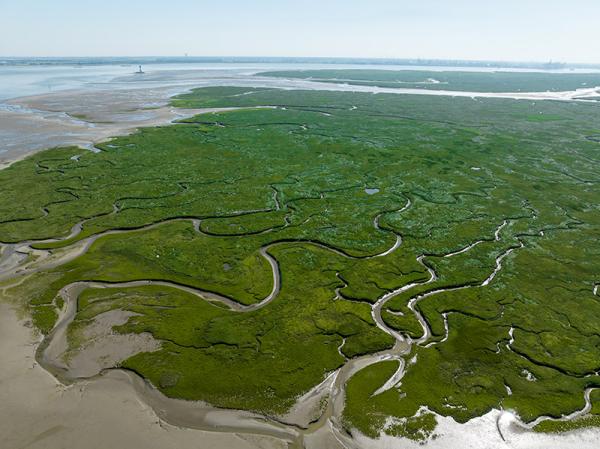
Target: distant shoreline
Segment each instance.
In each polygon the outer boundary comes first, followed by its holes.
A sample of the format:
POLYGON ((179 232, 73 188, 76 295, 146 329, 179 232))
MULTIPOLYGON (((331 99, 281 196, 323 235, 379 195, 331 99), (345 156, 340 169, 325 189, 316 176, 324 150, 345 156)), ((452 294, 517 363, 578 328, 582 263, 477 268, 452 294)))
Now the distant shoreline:
POLYGON ((284 63, 296 64, 301 63, 334 64, 381 65, 425 66, 477 68, 508 68, 545 70, 600 69, 600 64, 526 61, 527 62, 513 61, 433 59, 403 58, 361 58, 339 57, 280 57, 258 56, 254 57, 236 56, 105 56, 36 57, 0 56, 0 66, 31 65, 104 65, 127 64, 212 63, 284 63))
MULTIPOLYGON (((166 125, 186 113, 179 109, 175 113, 169 105, 172 96, 196 87, 227 85, 251 87, 267 87, 300 90, 316 90, 362 93, 435 96, 470 98, 475 101, 480 98, 532 101, 587 101, 600 95, 600 87, 592 87, 574 91, 532 92, 477 92, 420 88, 387 87, 349 84, 342 79, 323 82, 313 79, 260 76, 265 71, 281 70, 282 66, 217 68, 198 69, 191 65, 187 67, 153 67, 149 64, 145 76, 133 75, 133 69, 117 67, 113 70, 86 68, 80 69, 68 67, 62 69, 32 66, 23 68, 0 70, 0 81, 5 78, 10 81, 4 101, 0 82, 0 143, 3 147, 0 153, 0 169, 6 168, 16 161, 43 149, 60 146, 77 146, 89 149, 95 144, 111 137, 129 133, 140 127, 166 125), (41 92, 39 87, 52 83, 55 77, 77 79, 73 84, 57 85, 51 92, 41 92), (28 77, 30 84, 16 85, 14 79, 24 72, 36 74, 37 78, 28 77), (37 82, 30 86, 32 78, 37 82)), ((311 67, 307 65, 305 69, 319 69, 323 66, 311 67)), ((471 71, 484 72, 482 67, 471 71)), ((456 71, 447 68, 446 72, 456 71)))

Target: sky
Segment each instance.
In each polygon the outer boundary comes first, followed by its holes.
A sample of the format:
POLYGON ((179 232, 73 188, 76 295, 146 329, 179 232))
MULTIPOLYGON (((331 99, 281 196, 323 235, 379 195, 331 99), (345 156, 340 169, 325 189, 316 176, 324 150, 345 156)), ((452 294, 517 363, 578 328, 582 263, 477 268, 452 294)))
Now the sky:
POLYGON ((405 58, 441 59, 600 63, 600 0, 295 0, 53 0, 0 0, 0 56, 184 56, 258 56, 405 58))

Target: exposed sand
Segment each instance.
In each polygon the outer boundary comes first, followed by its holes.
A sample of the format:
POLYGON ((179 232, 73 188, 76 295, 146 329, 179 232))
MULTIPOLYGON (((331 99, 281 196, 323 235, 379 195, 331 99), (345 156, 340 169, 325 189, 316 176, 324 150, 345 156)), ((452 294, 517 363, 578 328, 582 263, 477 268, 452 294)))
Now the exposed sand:
POLYGON ((436 437, 424 445, 404 439, 384 436, 377 440, 373 440, 360 435, 354 435, 359 447, 366 449, 416 449, 425 447, 427 449, 572 449, 597 449, 600 445, 600 429, 587 429, 559 435, 534 433, 525 430, 517 424, 513 414, 494 410, 483 416, 472 420, 465 424, 458 424, 451 418, 438 417, 438 426, 435 431, 436 437), (503 440, 498 431, 494 431, 498 426, 502 432, 503 440))
POLYGON ((5 449, 83 449, 131 448, 158 449, 217 449, 282 449, 287 445, 273 438, 263 436, 215 433, 174 427, 160 421, 149 406, 140 401, 129 383, 118 376, 107 376, 68 387, 61 385, 35 362, 35 348, 39 340, 18 318, 12 307, 6 304, 0 304, 0 448, 5 449))
POLYGON ((150 333, 130 334, 122 334, 116 333, 112 330, 113 326, 125 324, 129 318, 139 314, 116 309, 101 314, 96 317, 83 330, 84 343, 78 348, 65 354, 65 360, 69 367, 69 371, 74 377, 85 378, 92 377, 106 369, 117 366, 123 361, 138 353, 157 351, 161 345, 150 333))
POLYGON ((325 410, 324 408, 330 396, 330 392, 334 385, 338 371, 336 371, 327 376, 324 381, 300 397, 298 399, 295 405, 285 414, 278 418, 283 422, 293 424, 307 429, 311 423, 317 421, 325 410))
POLYGON ((231 108, 180 109, 168 106, 169 98, 173 95, 186 89, 179 87, 150 89, 129 89, 105 91, 98 90, 66 91, 11 100, 0 106, 0 169, 4 168, 12 162, 40 150, 58 146, 79 146, 84 148, 93 149, 94 144, 107 140, 112 137, 131 133, 138 128, 170 124, 175 120, 199 114, 227 110, 231 108))

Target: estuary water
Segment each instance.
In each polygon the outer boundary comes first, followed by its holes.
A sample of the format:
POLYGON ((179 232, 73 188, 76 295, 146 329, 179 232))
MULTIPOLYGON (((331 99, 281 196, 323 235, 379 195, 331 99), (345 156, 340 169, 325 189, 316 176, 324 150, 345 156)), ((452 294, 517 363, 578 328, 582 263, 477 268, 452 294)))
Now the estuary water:
MULTIPOLYGON (((56 59, 52 64, 42 63, 37 59, 16 61, 0 59, 0 101, 24 96, 45 94, 70 89, 110 89, 130 87, 155 87, 166 80, 150 80, 148 76, 138 76, 131 79, 122 79, 133 74, 140 64, 146 74, 166 73, 177 74, 172 81, 182 84, 199 79, 211 80, 216 83, 221 79, 234 79, 241 80, 259 72, 275 70, 362 69, 395 70, 452 71, 487 72, 498 71, 525 72, 544 72, 545 70, 520 68, 473 66, 429 66, 386 64, 344 63, 306 63, 282 62, 278 63, 256 62, 202 62, 146 63, 143 58, 120 58, 118 62, 94 64, 90 63, 90 58, 82 58, 83 63, 75 63, 73 58, 56 59)), ((600 73, 600 69, 582 69, 572 68, 548 71, 552 73, 600 73)))
POLYGON ((211 80, 216 83, 221 79, 243 79, 258 72, 274 70, 356 69, 419 70, 474 70, 461 68, 427 66, 429 67, 390 65, 285 63, 160 63, 144 64, 139 60, 132 58, 128 63, 89 65, 68 63, 60 64, 0 64, 0 101, 32 95, 46 94, 69 89, 109 89, 131 87, 154 87, 162 82, 157 80, 149 81, 147 76, 139 76, 126 80, 122 78, 134 74, 140 64, 146 75, 159 73, 170 72, 174 82, 183 83, 197 79, 211 80))
POLYGON ((475 98, 485 97, 527 100, 557 100, 568 101, 600 96, 598 87, 565 92, 527 92, 509 93, 473 92, 408 88, 383 88, 372 86, 349 85, 345 82, 327 83, 306 79, 277 78, 261 76, 261 72, 275 70, 356 69, 445 71, 454 70, 486 72, 497 70, 510 71, 532 71, 524 69, 501 69, 486 67, 451 67, 386 65, 376 64, 228 62, 203 62, 149 63, 133 58, 120 59, 117 63, 91 64, 89 58, 82 63, 72 59, 56 60, 52 63, 41 63, 37 60, 15 62, 0 59, 0 168, 26 155, 49 147, 72 145, 92 149, 95 144, 112 136, 126 134, 140 127, 167 124, 192 113, 169 107, 169 97, 196 87, 218 86, 268 87, 286 89, 296 89, 448 96, 475 98), (143 73, 135 73, 141 61, 143 73))

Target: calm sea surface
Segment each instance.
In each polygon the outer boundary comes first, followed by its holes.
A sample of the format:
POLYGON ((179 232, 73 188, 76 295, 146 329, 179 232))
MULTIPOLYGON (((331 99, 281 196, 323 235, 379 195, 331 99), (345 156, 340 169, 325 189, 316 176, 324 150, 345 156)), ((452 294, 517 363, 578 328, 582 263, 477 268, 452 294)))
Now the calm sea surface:
MULTIPOLYGON (((37 64, 28 64, 16 65, 0 61, 0 101, 25 96, 41 94, 70 89, 104 89, 146 87, 157 87, 176 84, 188 84, 195 79, 212 80, 211 84, 218 83, 221 78, 228 85, 234 80, 247 79, 249 75, 258 72, 272 70, 360 68, 358 69, 418 70, 443 71, 456 70, 481 71, 503 70, 520 71, 532 71, 525 69, 500 69, 484 67, 439 67, 433 66, 369 64, 349 64, 279 63, 151 63, 142 65, 145 75, 132 76, 138 68, 138 61, 131 57, 130 62, 122 61, 118 63, 98 65, 75 64, 70 60, 49 65, 37 64), (161 79, 151 76, 158 73, 166 74, 161 79)), ((582 70, 588 73, 599 70, 582 70)))

